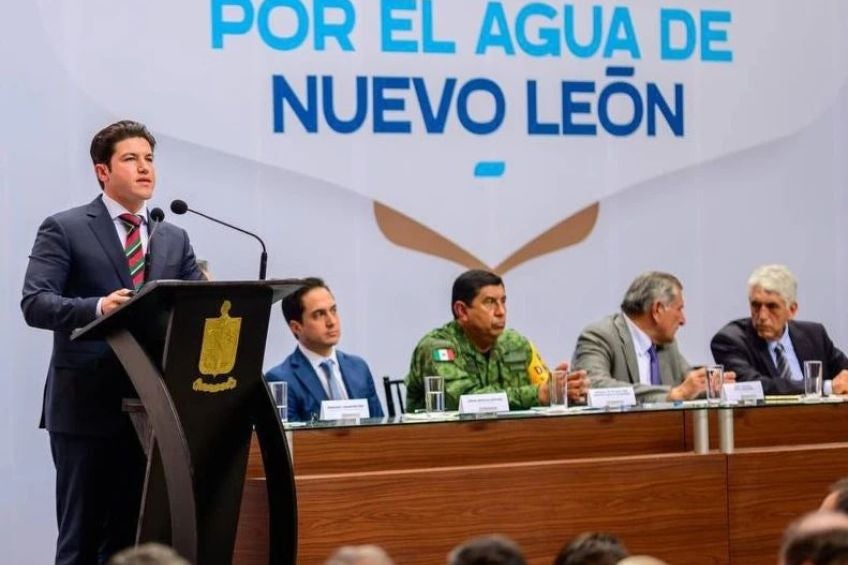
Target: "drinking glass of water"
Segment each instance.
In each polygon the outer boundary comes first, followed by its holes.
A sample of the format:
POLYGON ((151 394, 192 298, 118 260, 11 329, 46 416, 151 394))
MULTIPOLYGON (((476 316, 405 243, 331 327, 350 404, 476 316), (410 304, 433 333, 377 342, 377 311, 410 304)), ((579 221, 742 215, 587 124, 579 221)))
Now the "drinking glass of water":
POLYGON ((804 377, 805 395, 809 400, 822 397, 823 377, 823 369, 821 361, 804 361, 804 377))
POLYGON ((425 407, 427 413, 442 412, 445 410, 444 383, 444 378, 440 376, 424 376, 425 398, 425 407))
POLYGON ((277 381, 268 383, 276 406, 278 411, 278 416, 281 422, 287 422, 287 382, 283 381, 277 381))
POLYGON ((724 380, 724 365, 710 365, 706 367, 706 379, 705 394, 708 404, 719 404, 721 397, 721 390, 724 380))
POLYGON ((567 378, 568 372, 563 370, 554 370, 550 372, 549 384, 549 404, 552 409, 560 409, 564 410, 567 406, 567 378))

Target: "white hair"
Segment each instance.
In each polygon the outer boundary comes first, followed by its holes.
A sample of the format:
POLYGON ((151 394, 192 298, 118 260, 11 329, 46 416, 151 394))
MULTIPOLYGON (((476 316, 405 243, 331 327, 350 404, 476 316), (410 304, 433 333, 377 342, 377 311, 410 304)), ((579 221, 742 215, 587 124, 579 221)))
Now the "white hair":
POLYGON ((785 302, 788 307, 797 302, 797 283, 795 278, 791 271, 784 265, 774 264, 759 267, 751 274, 748 280, 748 288, 749 296, 757 287, 767 292, 778 294, 785 302))

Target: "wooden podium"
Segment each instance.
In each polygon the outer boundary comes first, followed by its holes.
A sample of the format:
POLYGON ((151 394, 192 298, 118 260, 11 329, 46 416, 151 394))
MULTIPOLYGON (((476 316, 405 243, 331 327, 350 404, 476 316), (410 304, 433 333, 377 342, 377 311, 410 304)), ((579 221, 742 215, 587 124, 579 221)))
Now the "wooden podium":
POLYGON ((252 429, 256 430, 266 475, 269 512, 269 564, 295 564, 297 551, 297 504, 290 452, 277 410, 262 376, 262 366, 271 305, 300 284, 295 280, 241 282, 157 281, 146 284, 132 300, 74 333, 73 339, 105 339, 118 357, 138 393, 149 431, 142 440, 149 457, 138 531, 138 542, 157 541, 171 545, 190 562, 206 565, 229 564, 232 559, 252 429))

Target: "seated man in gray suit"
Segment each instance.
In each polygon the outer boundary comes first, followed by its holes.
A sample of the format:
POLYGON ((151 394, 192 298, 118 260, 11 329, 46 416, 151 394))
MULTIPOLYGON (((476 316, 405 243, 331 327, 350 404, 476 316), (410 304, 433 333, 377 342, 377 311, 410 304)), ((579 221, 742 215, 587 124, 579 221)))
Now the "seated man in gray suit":
POLYGON ((266 381, 287 381, 287 408, 289 421, 308 421, 319 417, 322 401, 327 400, 367 399, 371 418, 378 418, 384 415, 375 389, 373 377, 365 361, 359 357, 343 353, 335 348, 341 336, 341 325, 334 297, 323 281, 318 278, 306 278, 302 286, 282 300, 282 308, 285 319, 298 342, 297 348, 284 361, 265 374, 266 381))
MULTIPOLYGON (((574 368, 586 370, 592 387, 612 387, 632 385, 639 402, 656 402, 693 399, 703 392, 706 384, 706 374, 703 368, 693 370, 681 354, 674 339, 677 329, 685 323, 682 283, 673 275, 660 272, 648 272, 638 276, 630 285, 621 304, 622 313, 613 314, 586 328, 578 338, 573 363, 574 368)), ((729 372, 725 380, 734 380, 735 376, 729 372)))

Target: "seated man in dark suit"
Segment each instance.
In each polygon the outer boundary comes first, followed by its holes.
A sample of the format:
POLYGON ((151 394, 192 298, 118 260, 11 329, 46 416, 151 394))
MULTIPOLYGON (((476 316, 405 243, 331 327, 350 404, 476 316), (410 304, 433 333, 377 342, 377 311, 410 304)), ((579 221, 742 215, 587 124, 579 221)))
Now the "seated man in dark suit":
POLYGON ((848 393, 848 359, 831 341, 824 327, 820 323, 793 321, 798 309, 796 279, 785 265, 766 265, 755 270, 747 281, 751 317, 731 321, 714 336, 711 347, 715 361, 736 372, 740 381, 761 381, 765 394, 797 394, 803 392, 803 361, 817 360, 822 362, 825 392, 848 393))
POLYGON ((371 417, 382 417, 383 413, 370 370, 362 358, 344 353, 334 348, 341 336, 341 325, 334 297, 323 281, 318 278, 308 278, 300 288, 283 299, 282 304, 283 315, 298 343, 293 353, 265 374, 266 381, 284 381, 288 383, 288 421, 308 421, 319 417, 322 401, 367 398, 371 417))
MULTIPOLYGON (((632 385, 639 402, 673 401, 694 399, 704 391, 706 380, 705 368, 693 369, 679 351, 675 339, 676 332, 685 322, 682 284, 674 275, 661 272, 647 272, 637 277, 627 290, 621 305, 622 312, 611 315, 587 327, 578 338, 574 356, 574 368, 587 370, 592 387, 615 387, 632 385)), ((733 381, 735 375, 725 373, 725 381, 733 381)))

